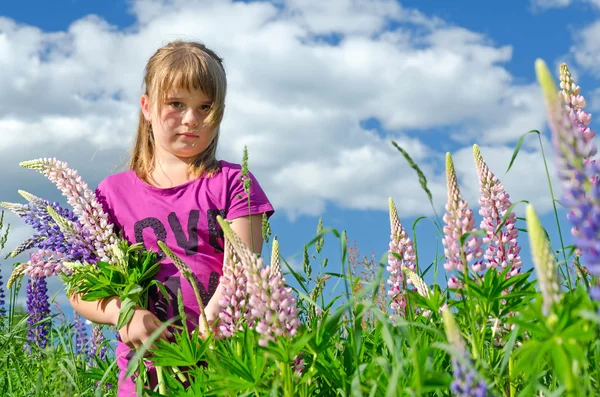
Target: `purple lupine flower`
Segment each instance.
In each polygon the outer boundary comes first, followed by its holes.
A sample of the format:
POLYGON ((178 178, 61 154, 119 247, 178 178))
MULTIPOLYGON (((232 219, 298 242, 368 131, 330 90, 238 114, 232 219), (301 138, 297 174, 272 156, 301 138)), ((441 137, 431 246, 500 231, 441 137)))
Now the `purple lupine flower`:
POLYGON ((93 191, 89 189, 87 183, 78 175, 77 171, 69 168, 67 163, 53 159, 44 158, 20 163, 22 167, 36 170, 40 172, 53 182, 67 199, 68 203, 73 207, 73 211, 83 226, 90 234, 97 256, 103 261, 114 262, 113 258, 114 254, 111 247, 117 243, 117 237, 113 230, 113 226, 108 220, 107 216, 93 191))
POLYGON ((416 258, 413 243, 407 234, 400 222, 395 204, 391 198, 389 198, 389 207, 391 230, 388 259, 387 271, 391 273, 387 281, 390 286, 388 293, 391 299, 390 307, 395 315, 405 316, 406 299, 403 292, 407 284, 411 285, 413 281, 405 279, 403 269, 407 268, 412 271, 416 271, 416 258), (394 253, 400 256, 401 260, 397 258, 394 253))
POLYGON ((463 397, 484 397, 488 396, 488 390, 486 384, 480 380, 476 381, 474 373, 467 367, 457 360, 453 358, 452 364, 454 379, 450 385, 450 389, 456 396, 463 397))
MULTIPOLYGON (((443 267, 448 271, 457 270, 461 272, 465 271, 465 265, 474 261, 473 265, 476 270, 480 265, 480 259, 483 255, 482 244, 482 240, 479 236, 471 234, 464 241, 463 247, 459 246, 461 236, 468 232, 475 231, 473 213, 468 207, 467 201, 462 199, 450 152, 446 154, 446 168, 448 197, 448 201, 443 219, 446 224, 443 229, 444 231, 443 243, 446 260, 443 267)), ((461 288, 461 283, 455 276, 451 276, 448 281, 449 288, 461 288)))
POLYGON ((464 362, 471 363, 471 360, 460 332, 460 330, 449 308, 446 307, 441 310, 446 334, 449 343, 454 350, 454 356, 452 359, 452 364, 454 380, 452 382, 450 388, 452 392, 461 397, 488 397, 488 390, 487 386, 483 380, 476 380, 476 373, 470 368, 464 364, 464 362), (460 356, 460 360, 456 358, 460 356))
POLYGON ((35 345, 42 349, 46 347, 48 334, 50 326, 48 322, 37 324, 50 316, 50 306, 48 301, 46 277, 36 277, 34 278, 29 278, 27 286, 27 310, 29 327, 27 337, 29 342, 24 348, 31 353, 31 346, 35 345))
POLYGON ((106 358, 107 348, 105 344, 103 345, 105 338, 102 330, 102 326, 95 324, 93 327, 90 342, 88 354, 90 358, 96 356, 102 360, 106 358))
POLYGON ((3 281, 1 271, 0 273, 0 325, 2 324, 4 316, 6 315, 5 300, 5 293, 3 285, 3 281))
POLYGON ((480 271, 491 268, 495 269, 499 267, 503 270, 510 267, 509 277, 519 274, 522 266, 520 255, 520 247, 517 242, 518 232, 516 225, 516 216, 514 212, 510 213, 502 229, 495 233, 503 218, 511 205, 510 196, 504 189, 502 182, 493 174, 485 162, 480 152, 478 145, 474 145, 473 149, 479 180, 481 196, 479 200, 480 209, 479 213, 483 218, 479 227, 487 232, 482 242, 489 245, 484 255, 485 262, 473 266, 474 271, 480 271))
MULTIPOLYGON (((548 113, 553 145, 557 155, 558 169, 564 193, 563 202, 565 206, 569 211, 567 218, 575 229, 574 243, 581 253, 582 262, 592 276, 600 276, 600 250, 597 245, 600 237, 600 168, 595 161, 590 161, 588 156, 596 151, 594 142, 587 139, 579 125, 570 117, 569 112, 560 102, 556 85, 545 63, 541 60, 536 60, 536 72, 545 97, 546 108, 548 113)), ((600 285, 595 284, 590 289, 590 293, 593 299, 600 301, 600 285)), ((581 105, 580 99, 574 101, 581 105)))
POLYGON ((4 207, 10 209, 22 218, 26 223, 34 228, 38 233, 15 249, 11 255, 15 256, 27 249, 34 248, 55 251, 64 256, 66 260, 96 262, 92 252, 93 246, 88 233, 81 225, 72 211, 63 208, 56 202, 52 203, 34 196, 28 193, 20 191, 23 196, 29 200, 29 204, 0 203, 4 207), (59 216, 67 222, 71 230, 65 231, 58 225, 49 212, 48 207, 52 208, 59 216))
POLYGON ((86 348, 88 344, 88 337, 87 330, 84 318, 75 312, 74 317, 73 327, 75 340, 75 350, 76 354, 87 354, 86 348))

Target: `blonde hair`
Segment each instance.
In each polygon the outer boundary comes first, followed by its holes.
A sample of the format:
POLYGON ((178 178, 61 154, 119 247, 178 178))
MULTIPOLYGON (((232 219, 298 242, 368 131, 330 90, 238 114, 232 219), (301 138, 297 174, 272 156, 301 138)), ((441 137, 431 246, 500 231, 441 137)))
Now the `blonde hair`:
MULTIPOLYGON (((149 104, 160 112, 170 90, 174 89, 200 90, 212 100, 211 107, 204 121, 212 130, 214 135, 208 147, 191 161, 188 170, 188 177, 211 176, 219 169, 216 154, 221 122, 223 117, 227 84, 223 61, 218 55, 201 43, 195 42, 173 41, 157 50, 149 60, 146 66, 144 79, 145 93, 149 98, 149 104)), ((140 110, 138 127, 129 168, 135 172, 139 178, 149 183, 154 168, 155 144, 153 136, 151 123, 145 119, 142 111, 140 110)))

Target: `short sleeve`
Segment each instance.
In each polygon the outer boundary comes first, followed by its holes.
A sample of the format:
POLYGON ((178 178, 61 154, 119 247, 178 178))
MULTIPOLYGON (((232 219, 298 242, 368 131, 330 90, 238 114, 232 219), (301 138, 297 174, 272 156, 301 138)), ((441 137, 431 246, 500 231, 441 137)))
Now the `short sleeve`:
POLYGON ((259 214, 266 213, 267 217, 271 217, 274 213, 274 209, 267 197, 264 191, 253 174, 249 172, 248 176, 252 182, 249 190, 250 204, 248 206, 248 196, 245 191, 240 170, 236 169, 231 169, 231 173, 229 177, 229 187, 228 196, 229 204, 227 214, 227 219, 232 220, 236 218, 259 214))

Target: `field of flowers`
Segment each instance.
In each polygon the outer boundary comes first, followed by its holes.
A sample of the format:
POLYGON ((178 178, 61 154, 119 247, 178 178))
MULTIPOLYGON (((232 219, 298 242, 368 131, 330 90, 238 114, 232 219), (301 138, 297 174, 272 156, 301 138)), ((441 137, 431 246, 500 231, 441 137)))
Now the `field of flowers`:
MULTIPOLYGON (((536 61, 536 72, 545 98, 555 156, 564 195, 556 198, 549 183, 549 199, 554 203, 557 225, 542 225, 533 207, 527 203, 513 203, 494 171, 489 169, 477 144, 472 148, 481 194, 477 207, 463 200, 450 153, 446 157, 448 200, 442 219, 433 219, 444 250, 433 263, 419 263, 415 232, 402 223, 390 197, 390 249, 381 262, 363 257, 349 244, 345 233, 318 225, 316 237, 306 245, 302 271, 296 271, 279 255, 277 239, 272 239, 269 224, 263 223, 263 234, 270 251, 259 259, 233 233, 226 222, 219 218, 229 249, 221 282, 226 285, 218 331, 205 336, 180 324, 172 342, 154 340, 156 347, 137 350, 128 374, 138 374, 138 392, 152 396, 496 396, 600 396, 600 237, 600 174, 586 102, 564 63, 560 68, 560 91, 543 61, 536 61), (566 207, 573 245, 551 245, 546 229, 559 226, 557 204, 566 207), (158 387, 145 389, 148 358, 158 367, 158 387), (341 246, 341 258, 323 257, 324 238, 341 246), (424 281, 432 271, 446 274, 447 285, 429 285, 424 281), (340 282, 345 293, 332 299, 325 295, 326 286, 340 282), (526 217, 518 218, 514 211, 516 204, 526 207, 526 217), (521 257, 520 248, 529 243, 532 258, 521 257), (284 279, 293 280, 297 287, 290 288, 284 279), (330 272, 337 261, 341 272, 330 272)), ((115 294, 141 305, 153 271, 152 255, 118 244, 107 225, 95 218, 94 203, 74 171, 57 161, 41 160, 22 164, 45 175, 65 193, 74 212, 24 192, 27 204, 1 203, 24 218, 38 233, 10 254, 32 251, 28 262, 1 265, 0 288, 0 396, 115 396, 117 377, 113 348, 115 330, 94 326, 91 333, 79 315, 70 322, 59 308, 51 312, 46 285, 47 276, 61 276, 71 291, 85 292, 96 298, 115 294), (21 286, 27 291, 26 309, 15 303, 21 286)), ((402 148, 393 143, 414 169, 431 201, 425 176, 402 148)), ((187 267, 166 247, 161 247, 187 277, 187 267)), ((0 247, 5 248, 9 229, 0 225, 0 247)), ((517 158, 525 133, 516 146, 511 163, 517 158)), ((124 309, 121 322, 129 316, 124 309)))

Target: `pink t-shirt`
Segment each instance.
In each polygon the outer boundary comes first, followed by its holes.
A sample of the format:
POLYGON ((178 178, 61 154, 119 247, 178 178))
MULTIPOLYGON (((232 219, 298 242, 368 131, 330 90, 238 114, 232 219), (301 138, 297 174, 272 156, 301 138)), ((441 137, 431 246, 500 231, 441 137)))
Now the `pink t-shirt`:
MULTIPOLYGON (((161 321, 165 321, 177 313, 177 291, 180 287, 190 327, 197 326, 199 311, 195 295, 189 283, 181 277, 177 269, 169 259, 165 258, 157 244, 158 240, 164 241, 192 270, 196 277, 204 305, 206 305, 218 286, 223 264, 223 233, 216 219, 217 215, 229 220, 250 215, 265 213, 270 217, 274 210, 262 188, 251 173, 250 202, 248 207, 248 197, 244 191, 240 165, 219 161, 220 171, 208 178, 198 178, 176 187, 161 189, 149 185, 137 177, 132 170, 109 176, 100 183, 96 192, 107 213, 119 232, 131 243, 142 242, 146 249, 151 249, 159 253, 163 259, 156 278, 163 282, 171 298, 170 306, 154 289, 150 294, 150 309, 161 321)), ((132 353, 128 346, 118 341, 116 352, 118 366, 123 374, 132 353)), ((135 386, 130 378, 119 383, 118 396, 135 396, 135 386)))

